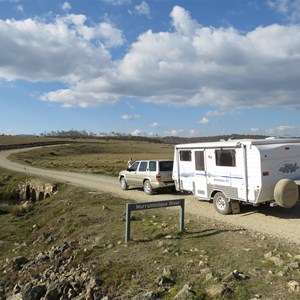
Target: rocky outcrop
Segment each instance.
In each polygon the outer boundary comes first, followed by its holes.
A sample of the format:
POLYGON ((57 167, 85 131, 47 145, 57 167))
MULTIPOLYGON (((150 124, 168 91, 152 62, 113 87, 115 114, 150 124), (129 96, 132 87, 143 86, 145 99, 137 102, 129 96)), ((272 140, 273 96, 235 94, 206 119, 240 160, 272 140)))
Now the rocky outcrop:
POLYGON ((77 246, 77 242, 66 243, 60 246, 53 246, 48 252, 42 252, 37 255, 26 257, 17 257, 8 262, 5 272, 13 274, 18 280, 12 288, 12 282, 0 281, 0 300, 4 299, 15 300, 19 299, 26 300, 36 300, 41 298, 46 300, 67 299, 100 299, 105 295, 102 295, 100 288, 102 280, 92 275, 93 268, 87 265, 78 264, 74 267, 72 263, 76 256, 74 251, 77 246), (41 270, 40 275, 37 270, 41 270))

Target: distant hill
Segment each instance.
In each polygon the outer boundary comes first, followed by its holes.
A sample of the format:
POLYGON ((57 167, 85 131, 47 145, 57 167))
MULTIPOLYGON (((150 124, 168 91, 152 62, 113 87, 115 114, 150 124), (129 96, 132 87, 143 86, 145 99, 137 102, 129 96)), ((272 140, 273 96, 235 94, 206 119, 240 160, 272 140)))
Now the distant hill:
POLYGON ((189 138, 179 137, 175 137, 171 136, 165 137, 160 138, 161 141, 165 143, 176 144, 190 143, 203 142, 211 142, 223 140, 234 139, 264 139, 268 137, 269 136, 259 135, 246 135, 236 134, 233 134, 229 135, 220 135, 216 136, 196 137, 189 138))

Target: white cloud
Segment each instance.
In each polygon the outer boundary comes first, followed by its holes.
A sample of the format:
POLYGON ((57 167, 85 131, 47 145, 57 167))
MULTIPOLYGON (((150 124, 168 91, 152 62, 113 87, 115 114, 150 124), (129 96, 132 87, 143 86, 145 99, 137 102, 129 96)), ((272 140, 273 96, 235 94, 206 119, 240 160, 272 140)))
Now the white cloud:
POLYGON ((110 4, 115 6, 119 6, 130 3, 132 1, 130 0, 101 0, 105 3, 110 4))
POLYGON ((16 6, 16 9, 21 12, 24 12, 24 8, 23 5, 19 4, 21 5, 16 6))
POLYGON ((271 135, 284 136, 292 136, 296 135, 299 129, 295 126, 291 125, 281 125, 275 128, 270 128, 266 130, 267 133, 271 135))
POLYGON ((178 33, 191 38, 195 35, 196 30, 199 29, 199 25, 196 21, 192 19, 188 11, 187 11, 183 8, 179 6, 175 6, 172 11, 170 15, 172 17, 173 21, 173 25, 178 33))
POLYGON ((141 131, 139 129, 135 129, 132 133, 131 131, 131 135, 134 136, 140 136, 141 135, 141 131))
POLYGON ((167 131, 164 132, 165 136, 180 136, 184 134, 182 133, 186 132, 182 129, 176 129, 167 131))
POLYGON ((269 6, 270 7, 275 10, 287 17, 290 21, 294 22, 298 22, 300 19, 300 1, 298 0, 268 0, 267 3, 269 6))
POLYGON ((253 132, 259 132, 261 130, 258 128, 250 128, 250 131, 253 132))
POLYGON ((41 100, 57 102, 66 107, 87 107, 114 103, 123 98, 132 99, 162 105, 179 106, 194 106, 209 105, 212 110, 203 116, 208 120, 215 115, 250 108, 265 108, 300 109, 299 95, 300 91, 300 25, 272 25, 264 27, 258 27, 247 33, 242 33, 232 28, 217 28, 205 27, 196 22, 185 9, 175 6, 170 14, 174 30, 154 33, 150 30, 141 34, 136 41, 129 46, 127 52, 122 59, 115 61, 111 58, 110 47, 119 46, 125 42, 120 30, 108 22, 88 26, 87 18, 83 15, 67 15, 48 22, 31 19, 18 21, 14 20, 0 20, 0 78, 8 80, 23 79, 33 81, 58 81, 67 84, 67 88, 52 91, 43 95, 41 100))
POLYGON ((135 10, 138 15, 144 15, 148 17, 150 17, 150 12, 151 14, 150 8, 147 2, 146 1, 142 1, 140 4, 135 6, 135 10))
POLYGON ((141 116, 137 114, 131 115, 125 114, 127 115, 124 115, 120 118, 127 121, 140 119, 141 116))
POLYGON ((61 10, 67 11, 71 10, 72 7, 71 6, 69 2, 64 2, 61 7, 63 9, 61 10))
POLYGON ((156 122, 153 122, 150 126, 153 128, 159 128, 160 126, 160 124, 156 122))
POLYGON ((207 117, 203 117, 199 122, 201 124, 205 124, 203 125, 210 123, 210 121, 207 117))
MULTIPOLYGON (((111 24, 101 23, 94 26, 89 26, 85 25, 86 19, 85 15, 69 15, 65 17, 58 17, 52 22, 47 23, 37 19, 13 20, 0 20, 0 37, 1 41, 0 48, 0 78, 8 80, 22 79, 32 81, 59 81, 69 83, 74 83, 93 78, 100 78, 109 71, 111 70, 112 61, 107 47, 120 45, 122 40, 120 31, 111 24), (85 32, 91 30, 89 37, 85 32), (108 34, 112 34, 113 38, 109 38, 108 34)), ((72 96, 81 94, 76 92, 67 90, 63 94, 69 96, 72 92, 72 96)), ((89 95, 85 94, 83 100, 89 102, 89 95)), ((58 94, 62 95, 61 91, 54 91, 51 95, 58 94)), ((73 101, 81 102, 79 99, 73 101)), ((89 81, 88 85, 93 84, 89 81)))
POLYGON ((188 133, 190 137, 195 137, 200 135, 200 131, 199 130, 191 129, 191 131, 190 129, 188 133))
POLYGON ((226 112, 218 110, 212 110, 214 111, 209 111, 205 113, 206 117, 213 117, 222 116, 226 114, 226 112))

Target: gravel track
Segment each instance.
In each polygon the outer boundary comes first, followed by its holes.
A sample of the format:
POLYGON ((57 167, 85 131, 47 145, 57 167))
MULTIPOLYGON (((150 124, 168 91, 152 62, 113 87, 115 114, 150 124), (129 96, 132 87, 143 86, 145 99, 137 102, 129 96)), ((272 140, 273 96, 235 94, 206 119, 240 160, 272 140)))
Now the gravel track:
POLYGON ((241 206, 241 213, 236 215, 230 215, 224 216, 216 212, 212 204, 206 201, 199 201, 191 195, 187 195, 179 193, 173 194, 167 194, 165 193, 148 196, 139 189, 131 189, 125 192, 121 189, 117 178, 108 176, 77 173, 42 169, 11 162, 7 157, 12 153, 31 150, 31 149, 17 149, 0 152, 0 166, 7 169, 19 172, 25 172, 30 175, 36 175, 79 186, 89 189, 94 192, 100 192, 111 193, 125 199, 143 202, 148 201, 165 200, 185 198, 185 211, 190 217, 205 218, 253 231, 265 235, 269 235, 275 238, 300 245, 300 205, 299 201, 292 209, 286 209, 278 207, 261 206, 257 207, 247 206, 241 206))

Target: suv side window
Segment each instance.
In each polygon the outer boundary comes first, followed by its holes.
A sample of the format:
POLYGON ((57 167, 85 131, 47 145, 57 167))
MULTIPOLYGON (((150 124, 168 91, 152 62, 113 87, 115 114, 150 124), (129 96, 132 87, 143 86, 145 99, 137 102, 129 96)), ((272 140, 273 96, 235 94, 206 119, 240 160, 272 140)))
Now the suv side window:
POLYGON ((135 162, 130 168, 131 171, 136 171, 138 167, 139 163, 140 162, 135 162))
POLYGON ((156 161, 150 161, 149 164, 149 171, 156 171, 156 161))
POLYGON ((147 162, 141 162, 139 168, 140 173, 141 171, 143 171, 141 172, 146 171, 147 167, 147 162))

